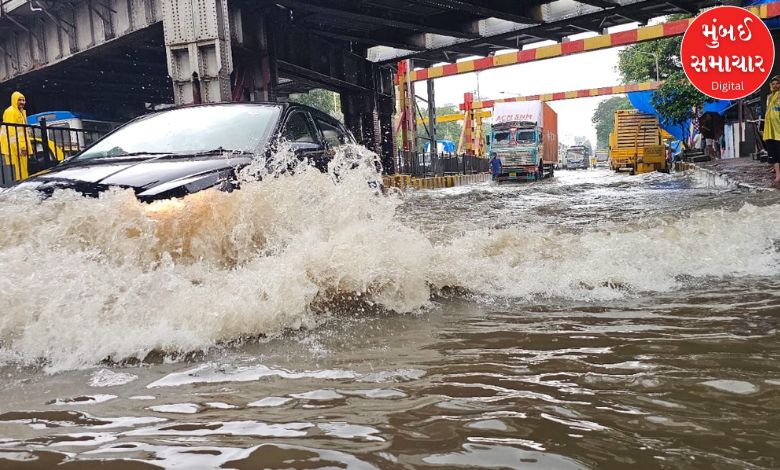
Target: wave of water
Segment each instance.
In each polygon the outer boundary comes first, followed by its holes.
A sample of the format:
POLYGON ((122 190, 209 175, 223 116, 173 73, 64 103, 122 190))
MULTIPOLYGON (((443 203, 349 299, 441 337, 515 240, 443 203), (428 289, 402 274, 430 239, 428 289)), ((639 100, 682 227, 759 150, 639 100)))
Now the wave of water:
POLYGON ((142 359, 155 350, 173 354, 203 351, 221 343, 316 325, 320 319, 334 312, 358 313, 378 309, 405 313, 422 309, 443 290, 522 299, 556 297, 582 300, 618 298, 643 291, 669 291, 691 278, 778 274, 780 255, 775 247, 777 206, 761 207, 746 205, 737 211, 703 210, 676 220, 644 220, 629 224, 600 224, 578 233, 535 227, 471 231, 446 242, 434 242, 395 216, 402 195, 379 195, 366 184, 368 164, 352 169, 345 164, 325 175, 312 168, 244 184, 240 191, 225 193, 209 190, 179 200, 140 204, 131 191, 115 190, 91 200, 65 190, 42 202, 32 193, 0 195, 0 362, 44 363, 49 371, 87 367, 104 360, 142 359))

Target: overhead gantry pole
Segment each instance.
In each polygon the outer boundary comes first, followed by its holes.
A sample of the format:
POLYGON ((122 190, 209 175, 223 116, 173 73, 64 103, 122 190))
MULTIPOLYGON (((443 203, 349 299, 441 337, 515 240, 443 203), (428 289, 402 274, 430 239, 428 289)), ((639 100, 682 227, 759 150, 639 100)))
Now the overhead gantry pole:
MULTIPOLYGON (((472 109, 479 109, 492 108, 495 103, 508 102, 537 101, 555 101, 571 99, 593 97, 628 93, 631 92, 655 90, 663 84, 663 81, 652 81, 633 84, 611 86, 560 92, 505 98, 490 100, 472 101, 468 106, 472 109)), ((464 93, 464 102, 458 106, 461 110, 465 111, 467 106, 467 99, 464 93)))
MULTIPOLYGON (((495 103, 506 102, 537 101, 554 101, 621 94, 640 91, 648 91, 657 89, 664 81, 640 83, 569 91, 532 95, 527 95, 516 97, 491 100, 472 101, 471 105, 475 111, 481 108, 480 117, 483 119, 491 117, 491 113, 488 109, 492 108, 495 103)), ((465 119, 464 113, 456 113, 436 116, 436 123, 442 123, 460 121, 465 119)), ((427 124, 430 120, 427 118, 417 118, 417 124, 427 124)), ((459 109, 465 110, 465 103, 459 104, 459 109)))

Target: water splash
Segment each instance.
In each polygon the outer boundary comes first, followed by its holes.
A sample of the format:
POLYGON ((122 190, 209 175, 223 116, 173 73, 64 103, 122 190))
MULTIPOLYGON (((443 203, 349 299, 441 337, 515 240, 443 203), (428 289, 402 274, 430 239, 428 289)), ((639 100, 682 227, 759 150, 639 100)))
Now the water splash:
POLYGON ((395 214, 404 197, 393 193, 382 197, 368 183, 376 180, 375 156, 354 148, 337 155, 327 174, 291 160, 289 152, 280 151, 272 162, 260 160, 242 173, 241 189, 228 194, 210 189, 181 199, 140 204, 130 190, 112 190, 95 199, 86 199, 71 191, 59 191, 43 202, 31 193, 0 194, 0 336, 0 360, 36 364, 42 360, 48 371, 89 367, 101 361, 142 360, 155 351, 180 355, 247 338, 276 335, 288 329, 313 327, 333 312, 414 311, 427 307, 433 295, 451 292, 534 300, 553 297, 582 300, 620 298, 641 291, 668 291, 685 285, 686 280, 741 275, 777 275, 780 262, 773 223, 778 208, 745 205, 739 210, 701 210, 677 219, 643 219, 629 223, 602 223, 576 231, 517 225, 497 230, 476 229, 436 242, 395 214))

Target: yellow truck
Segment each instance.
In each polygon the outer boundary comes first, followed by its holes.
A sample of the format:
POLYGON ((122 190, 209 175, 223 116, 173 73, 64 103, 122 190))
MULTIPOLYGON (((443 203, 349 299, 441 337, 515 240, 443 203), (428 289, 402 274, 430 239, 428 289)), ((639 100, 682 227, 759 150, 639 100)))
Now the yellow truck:
POLYGON ((610 135, 610 145, 609 152, 610 168, 616 171, 627 171, 633 174, 655 171, 667 171, 665 151, 657 118, 653 115, 640 113, 636 110, 617 110, 614 116, 614 130, 610 135))

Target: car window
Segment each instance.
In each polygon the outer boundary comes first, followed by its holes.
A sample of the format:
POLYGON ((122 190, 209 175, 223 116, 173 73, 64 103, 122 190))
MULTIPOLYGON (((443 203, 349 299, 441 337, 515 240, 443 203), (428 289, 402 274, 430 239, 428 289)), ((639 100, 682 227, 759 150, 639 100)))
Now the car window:
POLYGON ((346 134, 345 131, 334 125, 318 118, 315 118, 317 124, 322 133, 327 144, 331 148, 335 148, 345 144, 349 143, 349 139, 346 134))
POLYGON ((287 120, 283 134, 283 139, 290 142, 303 143, 316 143, 318 142, 312 129, 308 117, 302 112, 294 112, 287 120))

